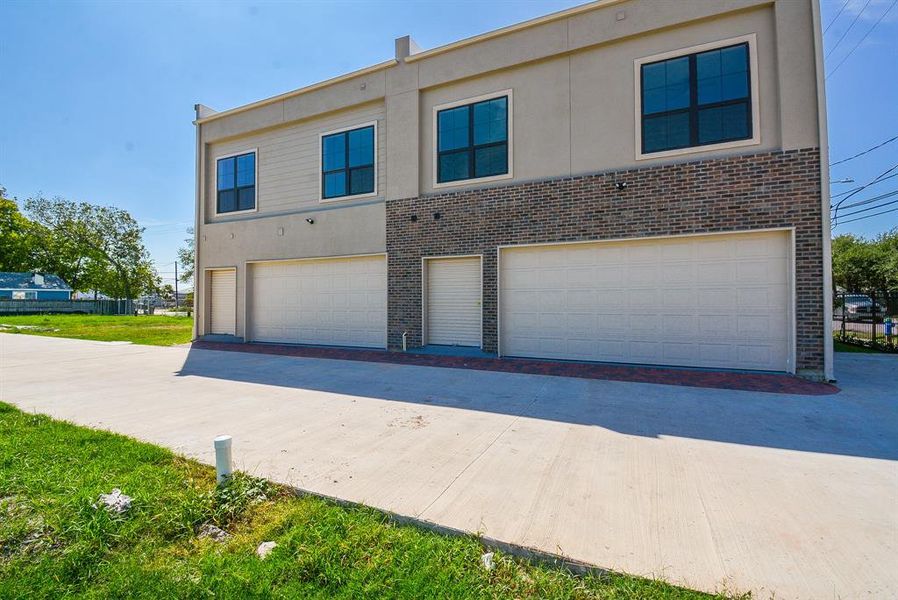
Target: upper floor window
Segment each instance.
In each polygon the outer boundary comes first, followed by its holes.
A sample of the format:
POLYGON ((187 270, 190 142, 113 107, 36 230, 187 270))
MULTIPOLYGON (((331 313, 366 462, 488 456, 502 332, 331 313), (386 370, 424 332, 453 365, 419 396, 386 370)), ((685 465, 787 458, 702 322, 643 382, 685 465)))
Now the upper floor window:
POLYGON ((256 157, 255 151, 243 154, 217 159, 217 213, 224 213, 251 210, 255 209, 256 157))
POLYGON ((371 124, 363 127, 322 136, 321 148, 322 154, 322 198, 327 199, 364 194, 371 194, 375 192, 375 126, 371 124))
POLYGON ((750 61, 748 42, 738 44, 641 65, 641 141, 643 154, 749 139, 753 137, 750 61))
POLYGON ((468 179, 505 175, 509 173, 508 116, 508 96, 503 96, 436 111, 437 155, 436 162, 437 184, 468 179))

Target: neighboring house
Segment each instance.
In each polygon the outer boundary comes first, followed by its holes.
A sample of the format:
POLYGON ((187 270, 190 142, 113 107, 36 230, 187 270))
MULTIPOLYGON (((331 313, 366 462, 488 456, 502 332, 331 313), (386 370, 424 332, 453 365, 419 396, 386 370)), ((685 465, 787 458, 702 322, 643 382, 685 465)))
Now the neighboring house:
POLYGON ((23 273, 9 272, 0 272, 0 299, 25 300, 69 300, 72 296, 72 288, 56 275, 27 272, 23 273))
POLYGON ((362 346, 399 350, 427 345, 473 346, 503 356, 794 372, 813 378, 832 377, 828 183, 819 6, 810 0, 685 0, 674 2, 603 0, 422 52, 407 37, 396 40, 394 59, 308 87, 220 113, 197 104, 197 337, 225 335, 244 341, 362 346))

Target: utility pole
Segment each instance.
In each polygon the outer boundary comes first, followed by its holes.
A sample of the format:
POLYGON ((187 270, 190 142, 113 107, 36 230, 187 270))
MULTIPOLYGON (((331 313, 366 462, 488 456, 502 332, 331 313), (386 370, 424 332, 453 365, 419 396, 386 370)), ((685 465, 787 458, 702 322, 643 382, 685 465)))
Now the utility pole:
POLYGON ((175 278, 174 282, 175 296, 175 310, 177 313, 179 303, 178 288, 178 264, 176 260, 174 263, 174 272, 175 278))

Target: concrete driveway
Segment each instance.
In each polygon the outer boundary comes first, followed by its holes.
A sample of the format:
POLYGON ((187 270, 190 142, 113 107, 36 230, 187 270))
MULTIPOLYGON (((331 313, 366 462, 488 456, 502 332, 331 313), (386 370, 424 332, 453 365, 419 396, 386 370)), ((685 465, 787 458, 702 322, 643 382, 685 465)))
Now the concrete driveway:
POLYGON ((697 589, 752 590, 758 598, 898 598, 898 357, 840 353, 836 365, 842 393, 828 396, 801 396, 401 365, 259 355, 178 347, 162 348, 2 334, 0 338, 0 398, 24 409, 128 434, 212 463, 212 437, 223 432, 235 436, 235 457, 241 468, 292 485, 629 573, 658 577, 697 589))

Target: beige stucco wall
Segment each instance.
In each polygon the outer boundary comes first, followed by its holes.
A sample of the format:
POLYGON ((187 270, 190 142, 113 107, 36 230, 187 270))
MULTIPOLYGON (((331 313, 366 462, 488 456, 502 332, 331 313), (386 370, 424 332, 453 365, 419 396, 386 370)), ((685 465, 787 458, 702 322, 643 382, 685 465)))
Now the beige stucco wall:
MULTIPOLYGON (((498 184, 672 162, 671 157, 637 160, 636 123, 639 96, 635 80, 634 59, 750 34, 757 35, 759 95, 754 101, 760 102, 760 144, 720 150, 693 148, 677 160, 691 160, 705 156, 713 157, 782 148, 780 113, 780 84, 778 76, 775 17, 772 6, 760 6, 729 16, 697 22, 672 29, 617 41, 562 56, 435 87, 421 92, 419 163, 420 193, 434 192, 434 106, 509 89, 513 90, 513 177, 498 184)), ((815 101, 814 87, 805 85, 801 93, 790 96, 792 111, 803 112, 806 105, 815 101)), ((461 189, 483 185, 471 180, 457 187, 461 189)), ((811 146, 816 133, 803 137, 811 146)), ((550 28, 544 34, 553 38, 557 33, 550 28)))
MULTIPOLYGON (((769 150, 813 147, 819 145, 812 0, 682 0, 676 1, 628 0, 600 3, 597 8, 448 50, 426 51, 403 60, 390 60, 330 84, 198 121, 198 272, 214 267, 238 267, 238 336, 243 334, 245 263, 250 260, 350 255, 385 252, 385 200, 413 197, 433 191, 433 106, 507 89, 513 90, 513 178, 487 184, 491 185, 769 150), (760 118, 760 144, 706 152, 701 149, 674 157, 637 160, 635 139, 637 110, 634 59, 747 34, 757 35, 760 118), (325 203, 319 202, 319 134, 375 120, 377 124, 377 197, 325 203), (215 157, 254 148, 258 149, 257 212, 215 216, 215 157)), ((207 315, 201 298, 197 330, 202 336, 207 315)), ((196 278, 197 298, 204 297, 204 277, 196 278)), ((480 187, 485 183, 473 181, 450 189, 480 187)))
MULTIPOLYGON (((215 167, 217 159, 234 153, 255 150, 257 163, 256 208, 259 217, 280 213, 319 208, 320 202, 320 137, 322 133, 373 122, 377 123, 377 145, 376 161, 378 197, 382 197, 387 177, 385 143, 386 130, 384 102, 376 101, 357 108, 331 113, 320 118, 304 120, 291 125, 267 129, 263 131, 207 145, 205 171, 205 214, 207 223, 245 217, 245 213, 216 215, 216 196, 215 167)), ((350 197, 345 199, 330 201, 329 205, 340 203, 352 203, 356 200, 350 197)))
MULTIPOLYGON (((384 201, 373 200, 348 207, 323 206, 318 210, 293 214, 206 224, 202 226, 198 238, 199 274, 214 268, 236 267, 237 273, 237 336, 243 337, 245 329, 245 285, 247 273, 247 262, 262 260, 358 255, 384 252, 386 230, 384 201), (309 225, 307 218, 315 222, 309 225)), ((202 311, 197 320, 198 335, 205 334, 207 311, 202 311)), ((204 287, 205 280, 198 277, 196 283, 198 288, 204 287)))

